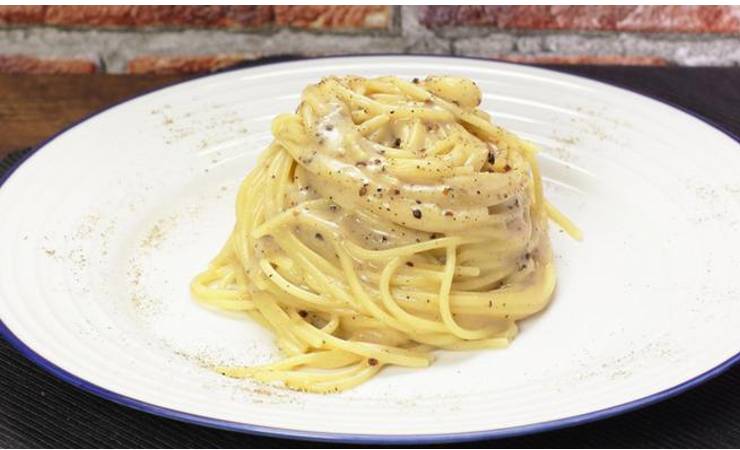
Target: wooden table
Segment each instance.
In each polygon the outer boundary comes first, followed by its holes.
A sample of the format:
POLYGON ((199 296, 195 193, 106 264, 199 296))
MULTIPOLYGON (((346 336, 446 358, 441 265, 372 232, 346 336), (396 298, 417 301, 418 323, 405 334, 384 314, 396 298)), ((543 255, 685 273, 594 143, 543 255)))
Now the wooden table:
MULTIPOLYGON (((205 428, 156 417, 121 406, 76 389, 44 372, 22 357, 0 338, 0 447, 32 446, 149 447, 153 446, 202 447, 274 447, 318 447, 324 444, 285 441, 205 428)), ((644 409, 594 423, 552 432, 471 445, 515 447, 604 447, 739 447, 740 440, 740 364, 724 374, 684 394, 644 409)), ((94 111, 133 95, 177 81, 183 77, 166 76, 150 77, 115 75, 77 76, 0 76, 0 158, 9 152, 34 146, 69 124, 94 111)), ((559 69, 619 84, 677 104, 701 114, 740 136, 740 68, 676 68, 560 67, 559 69)), ((697 153, 711 153, 711 149, 697 149, 697 153)))
POLYGON ((80 120, 91 113, 141 93, 181 80, 184 76, 143 76, 98 74, 100 75, 38 75, 32 76, 0 75, 0 158, 12 151, 34 146, 70 124, 80 120))

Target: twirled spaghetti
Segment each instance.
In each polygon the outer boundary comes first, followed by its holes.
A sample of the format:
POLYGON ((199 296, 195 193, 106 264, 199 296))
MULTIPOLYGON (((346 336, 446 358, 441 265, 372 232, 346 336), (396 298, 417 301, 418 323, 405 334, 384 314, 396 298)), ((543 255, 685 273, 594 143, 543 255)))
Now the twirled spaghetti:
POLYGON ((329 77, 305 89, 296 113, 277 116, 271 126, 275 138, 241 186, 237 199, 236 226, 222 251, 191 285, 197 299, 221 309, 245 311, 275 334, 284 360, 259 367, 219 367, 225 375, 283 382, 290 388, 314 392, 342 391, 366 381, 387 364, 424 368, 433 361, 432 349, 474 349, 506 346, 517 333, 516 321, 546 307, 556 282, 547 228, 548 215, 574 236, 579 231, 545 201, 534 148, 495 124, 478 108, 482 93, 471 80, 452 77, 430 77, 409 82, 396 78, 329 77))

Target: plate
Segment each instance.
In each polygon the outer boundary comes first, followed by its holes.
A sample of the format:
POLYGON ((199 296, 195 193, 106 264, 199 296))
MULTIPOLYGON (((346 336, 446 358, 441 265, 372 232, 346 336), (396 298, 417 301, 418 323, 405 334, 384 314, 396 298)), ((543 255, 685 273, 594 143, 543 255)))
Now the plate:
POLYGON ((736 272, 740 264, 740 146, 736 140, 695 117, 654 100, 595 81, 537 68, 472 59, 411 56, 373 56, 318 59, 267 65, 213 75, 166 88, 117 105, 74 126, 47 142, 6 179, 0 191, 0 314, 4 336, 32 360, 64 380, 119 403, 167 417, 228 429, 279 436, 364 443, 430 443, 516 435, 585 422, 642 406, 674 394, 718 374, 740 358, 740 284, 736 272), (426 371, 391 368, 359 388, 337 395, 314 395, 223 377, 206 368, 213 363, 259 364, 277 357, 271 335, 250 320, 205 309, 190 299, 188 282, 220 248, 233 223, 236 188, 270 140, 269 124, 275 114, 295 110, 302 88, 328 74, 395 75, 410 78, 441 72, 473 78, 485 93, 482 106, 499 123, 538 145, 547 195, 585 231, 585 240, 577 243, 551 225, 559 282, 553 303, 542 313, 523 322, 520 336, 505 351, 439 352, 437 362, 426 371))

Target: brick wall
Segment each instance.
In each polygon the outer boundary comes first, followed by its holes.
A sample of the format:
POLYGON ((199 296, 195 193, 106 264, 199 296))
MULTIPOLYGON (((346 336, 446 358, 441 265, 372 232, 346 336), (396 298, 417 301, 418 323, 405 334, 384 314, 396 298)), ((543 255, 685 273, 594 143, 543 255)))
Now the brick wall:
POLYGON ((0 72, 11 73, 185 73, 209 72, 263 56, 291 54, 326 55, 353 53, 423 53, 465 55, 529 63, 663 65, 740 65, 740 6, 413 6, 399 7, 379 6, 0 6, 0 72))

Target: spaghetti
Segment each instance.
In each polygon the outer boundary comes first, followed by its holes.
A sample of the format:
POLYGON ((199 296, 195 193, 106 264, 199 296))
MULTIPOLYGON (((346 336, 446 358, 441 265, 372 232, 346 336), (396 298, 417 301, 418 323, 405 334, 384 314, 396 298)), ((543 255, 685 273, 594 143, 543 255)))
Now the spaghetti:
POLYGON ((257 367, 218 367, 224 375, 280 382, 293 389, 323 393, 347 390, 369 379, 387 365, 419 368, 431 365, 434 349, 462 350, 505 347, 517 333, 516 321, 545 308, 556 284, 547 226, 548 215, 576 238, 580 232, 545 200, 534 147, 492 123, 488 114, 478 109, 482 94, 473 81, 454 77, 434 77, 408 82, 395 77, 365 78, 351 76, 327 78, 305 89, 296 113, 277 116, 272 125, 274 140, 241 185, 236 202, 236 224, 226 244, 207 269, 193 280, 191 290, 198 300, 221 309, 244 311, 273 332, 285 359, 257 367))

